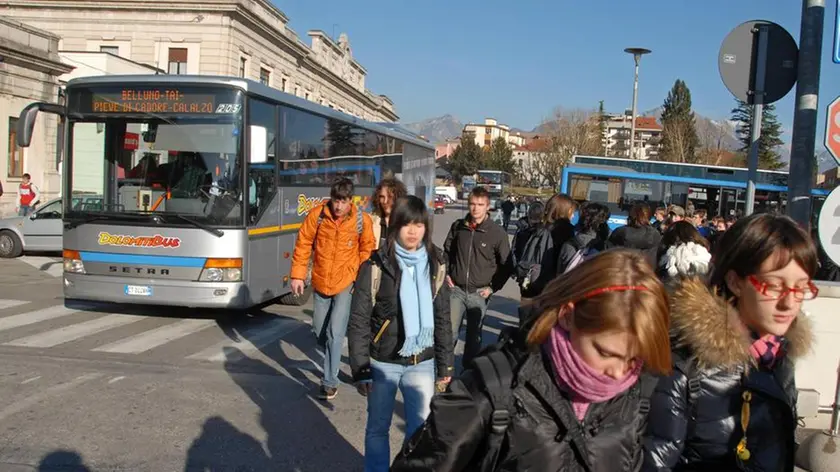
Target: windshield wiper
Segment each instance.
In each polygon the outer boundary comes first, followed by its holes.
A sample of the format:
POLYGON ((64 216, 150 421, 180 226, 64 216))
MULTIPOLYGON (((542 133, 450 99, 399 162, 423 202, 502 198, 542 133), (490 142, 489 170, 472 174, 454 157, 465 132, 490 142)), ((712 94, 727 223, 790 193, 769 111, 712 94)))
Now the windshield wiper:
POLYGON ((140 220, 148 220, 150 216, 146 215, 123 213, 118 213, 112 212, 108 213, 104 212, 99 212, 90 214, 80 219, 71 219, 64 222, 67 229, 72 229, 81 225, 90 223, 96 221, 123 220, 131 220, 135 221, 140 220))
POLYGON ((171 216, 188 223, 198 228, 208 232, 213 235, 217 237, 221 237, 224 235, 224 231, 216 228, 211 227, 187 217, 183 216, 179 214, 165 214, 166 217, 171 216))

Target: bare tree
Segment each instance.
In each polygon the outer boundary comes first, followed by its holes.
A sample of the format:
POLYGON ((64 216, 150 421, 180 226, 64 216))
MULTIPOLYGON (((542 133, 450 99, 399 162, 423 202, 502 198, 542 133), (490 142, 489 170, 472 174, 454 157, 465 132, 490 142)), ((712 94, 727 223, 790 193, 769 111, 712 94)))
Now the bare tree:
POLYGON ((728 158, 731 153, 725 144, 724 139, 728 132, 721 126, 706 126, 699 137, 701 149, 697 156, 700 157, 699 163, 710 165, 720 165, 728 158))
POLYGON ((693 129, 684 123, 677 121, 670 121, 665 124, 662 134, 668 136, 668 149, 663 157, 668 160, 673 162, 688 163, 697 163, 697 156, 688 154, 693 150, 693 146, 690 146, 691 140, 694 139, 693 129))
POLYGON ((570 162, 573 156, 577 154, 597 154, 601 148, 602 140, 597 112, 577 109, 573 110, 565 110, 558 108, 551 119, 544 122, 542 126, 544 139, 539 145, 532 158, 532 164, 541 181, 552 188, 556 188, 560 183, 563 167, 570 162))

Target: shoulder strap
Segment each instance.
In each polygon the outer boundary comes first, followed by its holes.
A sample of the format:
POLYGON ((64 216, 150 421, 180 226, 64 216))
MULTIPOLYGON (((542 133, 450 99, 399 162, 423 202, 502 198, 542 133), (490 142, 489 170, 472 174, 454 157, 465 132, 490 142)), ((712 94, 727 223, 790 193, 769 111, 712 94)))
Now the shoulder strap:
POLYGON ((650 400, 657 384, 658 379, 655 377, 647 375, 642 375, 640 378, 639 409, 639 414, 644 421, 650 409, 650 400))
POLYGON ((356 226, 358 235, 362 236, 361 235, 363 232, 363 219, 364 215, 361 208, 359 206, 355 206, 356 214, 356 226))
POLYGON ((378 264, 370 260, 371 268, 371 307, 375 306, 376 302, 376 297, 380 286, 381 280, 381 269, 378 264))
POLYGON ((487 396, 493 409, 490 419, 490 429, 487 441, 487 448, 480 470, 490 472, 494 470, 498 459, 504 437, 510 422, 511 417, 509 409, 512 397, 512 384, 514 376, 512 367, 508 358, 502 350, 494 350, 487 355, 475 358, 473 362, 481 378, 487 396))
POLYGON ((433 299, 436 297, 442 287, 446 277, 446 266, 443 262, 438 264, 437 272, 435 275, 434 284, 433 299))
POLYGON ((320 210, 316 223, 316 232, 312 242, 313 250, 315 247, 315 243, 316 245, 317 238, 321 223, 323 222, 325 215, 325 209, 323 204, 320 208, 320 210))

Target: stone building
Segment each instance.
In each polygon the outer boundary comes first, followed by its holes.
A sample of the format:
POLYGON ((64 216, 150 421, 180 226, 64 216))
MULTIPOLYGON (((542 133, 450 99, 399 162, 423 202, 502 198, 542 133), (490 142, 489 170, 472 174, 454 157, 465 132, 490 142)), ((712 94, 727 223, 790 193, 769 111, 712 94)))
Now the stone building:
POLYGON ((17 0, 6 0, 0 4, 0 14, 54 33, 61 38, 59 48, 63 51, 85 51, 108 52, 136 62, 149 64, 173 74, 193 74, 238 76, 260 81, 281 90, 367 120, 394 122, 398 120, 393 104, 386 96, 373 93, 365 87, 366 71, 353 57, 348 38, 344 33, 336 40, 318 30, 308 31, 312 45, 306 45, 288 25, 289 19, 269 0, 17 0))
POLYGON ((0 147, 0 178, 5 192, 0 199, 0 215, 6 215, 14 211, 17 202, 16 193, 23 174, 28 172, 43 194, 42 203, 58 194, 60 185, 57 161, 57 119, 54 115, 42 114, 36 122, 31 147, 24 149, 16 145, 16 126, 20 112, 30 103, 38 101, 57 102, 59 90, 59 76, 72 71, 73 67, 62 62, 58 52, 59 38, 52 34, 0 15, 0 132, 6 143, 0 147))

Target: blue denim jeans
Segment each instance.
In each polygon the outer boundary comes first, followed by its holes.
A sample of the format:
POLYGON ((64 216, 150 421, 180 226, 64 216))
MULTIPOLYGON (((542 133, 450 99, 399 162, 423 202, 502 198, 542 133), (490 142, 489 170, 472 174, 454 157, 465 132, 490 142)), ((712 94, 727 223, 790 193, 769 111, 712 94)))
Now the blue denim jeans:
POLYGON ((376 361, 372 359, 371 364, 373 387, 367 398, 367 407, 368 415, 365 436, 365 472, 388 472, 391 459, 389 434, 393 416, 397 389, 401 391, 404 402, 405 420, 406 424, 404 441, 408 440, 426 419, 430 411, 430 403, 435 391, 435 368, 433 358, 414 365, 402 365, 376 361))
POLYGON ((322 381, 322 387, 337 388, 339 384, 338 376, 341 364, 342 350, 350 315, 353 283, 345 289, 332 297, 322 295, 315 290, 313 306, 313 331, 317 338, 319 343, 324 346, 324 377, 322 381))
POLYGON ((456 286, 450 290, 450 308, 454 345, 457 345, 461 326, 466 317, 466 331, 464 352, 461 365, 466 365, 481 351, 483 323, 490 299, 485 299, 476 291, 467 294, 462 288, 456 286))

